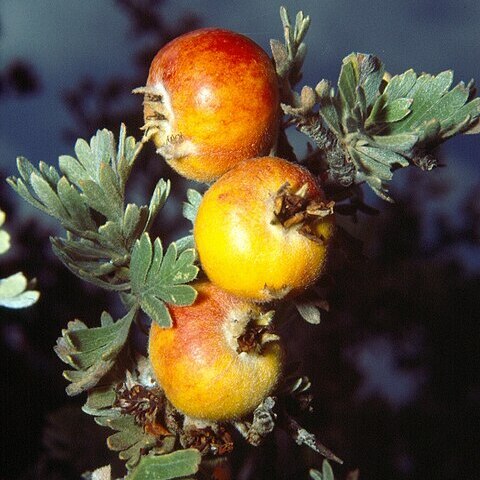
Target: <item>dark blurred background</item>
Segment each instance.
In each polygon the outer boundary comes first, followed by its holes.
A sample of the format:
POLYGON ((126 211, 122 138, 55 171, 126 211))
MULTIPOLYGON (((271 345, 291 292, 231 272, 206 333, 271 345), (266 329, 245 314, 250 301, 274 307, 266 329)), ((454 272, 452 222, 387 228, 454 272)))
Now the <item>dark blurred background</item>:
MULTIPOLYGON (((314 411, 300 420, 347 463, 335 471, 343 479, 349 469, 360 468, 360 479, 477 479, 480 441, 480 178, 478 136, 465 136, 451 140, 437 153, 444 167, 429 173, 410 170, 397 173, 393 188, 394 205, 384 203, 367 194, 367 202, 378 209, 378 215, 342 219, 349 232, 363 241, 364 258, 355 253, 354 243, 332 263, 330 296, 331 310, 317 327, 293 318, 283 326, 291 358, 301 360, 313 383, 314 411)), ((101 0, 1 0, 0 7, 0 168, 4 187, 0 188, 0 205, 7 213, 7 228, 13 236, 13 248, 1 260, 1 278, 20 270, 37 279, 42 296, 37 305, 22 311, 0 310, 0 364, 2 432, 0 479, 77 479, 82 472, 105 464, 111 460, 104 444, 104 433, 79 409, 84 399, 67 399, 61 364, 51 348, 68 321, 77 317, 94 327, 102 310, 119 311, 115 298, 74 278, 51 254, 48 237, 57 231, 54 223, 11 194, 3 178, 15 173, 15 156, 24 155, 35 164, 42 160, 55 165, 59 154, 72 153, 76 137, 90 138, 99 127, 117 131, 122 120, 131 134, 140 137, 141 99, 130 94, 131 89, 145 83, 149 62, 161 45, 183 32, 202 26, 220 26, 244 33, 268 50, 269 38, 282 38, 277 1, 101 0)), ((393 75, 409 68, 434 73, 453 67, 457 80, 480 79, 480 1, 425 0, 381 1, 284 1, 292 16, 301 8, 312 17, 303 83, 313 85, 324 77, 335 82, 342 58, 353 50, 378 54, 393 75)), ((306 479, 309 466, 320 465, 321 459, 299 448, 281 432, 261 449, 239 448, 233 462, 237 479, 306 479)), ((148 149, 134 172, 131 188, 133 200, 146 199, 159 175, 173 179, 173 201, 157 223, 159 234, 168 241, 181 235, 188 225, 177 220, 186 185, 148 149)), ((299 154, 306 151, 306 139, 289 131, 299 154)))

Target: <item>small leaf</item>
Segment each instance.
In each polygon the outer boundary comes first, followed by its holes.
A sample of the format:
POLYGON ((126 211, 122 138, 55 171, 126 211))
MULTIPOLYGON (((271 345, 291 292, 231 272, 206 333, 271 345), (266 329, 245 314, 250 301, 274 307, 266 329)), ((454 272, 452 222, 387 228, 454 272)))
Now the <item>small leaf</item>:
POLYGON ((178 240, 176 240, 177 248, 180 253, 188 249, 190 249, 194 250, 195 246, 194 238, 193 235, 188 235, 178 240))
POLYGON ((122 205, 110 198, 110 191, 107 191, 101 186, 92 180, 87 179, 79 182, 83 192, 83 196, 86 202, 91 208, 100 213, 108 219, 115 221, 121 220, 122 212, 122 205))
POLYGON ((409 96, 412 88, 417 80, 417 76, 415 72, 411 69, 400 75, 393 76, 388 83, 384 91, 384 95, 388 101, 393 101, 400 98, 410 98, 409 96))
POLYGON ((196 258, 194 250, 186 250, 179 254, 175 243, 170 244, 164 255, 160 239, 156 239, 153 246, 147 233, 144 233, 140 239, 136 242, 132 252, 130 267, 130 276, 132 292, 137 298, 143 311, 162 326, 171 326, 170 316, 164 302, 179 305, 189 305, 193 303, 196 297, 196 291, 190 286, 184 284, 193 280, 198 272, 198 268, 193 264, 196 258))
POLYGON ((410 107, 412 103, 412 100, 407 98, 400 98, 387 103, 378 116, 376 121, 389 123, 396 122, 402 119, 407 116, 410 112, 410 107))
POLYGON ((139 207, 134 204, 128 204, 125 210, 124 215, 122 229, 122 235, 125 240, 126 248, 130 251, 134 243, 146 229, 149 213, 149 209, 145 206, 139 207))
POLYGON ((27 286, 27 280, 22 273, 19 272, 4 279, 0 279, 0 300, 7 299, 18 295, 24 291, 27 286))
MULTIPOLYGON (((10 235, 5 230, 1 229, 0 230, 0 255, 3 254, 9 250, 11 245, 10 240, 10 235)), ((0 227, 4 224, 6 216, 4 211, 0 210, 0 227)))
POLYGON ((29 307, 38 301, 40 295, 39 291, 27 290, 13 297, 0 299, 0 305, 8 308, 17 309, 25 308, 29 307))
POLYGON ((373 136, 374 141, 376 146, 380 147, 380 148, 393 150, 394 152, 407 154, 411 152, 418 140, 418 136, 411 134, 396 134, 398 135, 378 136, 373 136))
POLYGON ((116 358, 124 348, 136 310, 131 310, 125 316, 114 323, 107 322, 104 327, 88 328, 81 322, 70 322, 67 329, 62 332, 62 337, 57 339, 57 344, 54 349, 60 359, 77 370, 64 371, 64 376, 73 383, 67 387, 67 395, 75 395, 95 387, 99 382, 114 366, 116 358))
POLYGON ((147 233, 144 233, 137 242, 134 247, 131 255, 130 270, 130 278, 132 287, 132 291, 140 291, 146 281, 148 272, 151 266, 153 253, 150 239, 147 233))
POLYGON ((94 180, 98 180, 97 175, 97 166, 89 144, 83 139, 78 139, 75 145, 74 150, 79 162, 84 168, 88 175, 90 179, 94 180))
POLYGON ((328 461, 326 460, 324 460, 322 464, 322 474, 323 480, 334 480, 334 476, 333 471, 328 461))
POLYGON ((69 218, 69 216, 57 194, 46 180, 38 174, 33 173, 30 178, 31 185, 35 193, 48 210, 49 214, 60 220, 64 218, 69 218))
POLYGON ((84 230, 95 230, 96 226, 90 215, 90 211, 83 201, 81 195, 77 189, 72 185, 68 181, 65 177, 62 177, 57 184, 57 192, 60 200, 67 211, 70 222, 70 227, 81 231, 84 230))
POLYGON ((193 189, 187 189, 187 196, 188 202, 183 202, 183 215, 186 219, 190 220, 192 224, 194 223, 198 210, 200 204, 202 200, 202 195, 197 191, 193 189))
POLYGON ((309 473, 310 477, 314 480, 323 480, 323 476, 322 475, 318 470, 314 469, 310 469, 309 473))
POLYGON ((87 178, 87 173, 83 165, 76 159, 68 155, 63 155, 59 157, 59 167, 61 171, 71 183, 79 186, 80 181, 87 178))
POLYGON ((138 466, 127 476, 128 480, 168 480, 195 474, 198 470, 201 460, 201 456, 199 451, 195 449, 189 449, 185 450, 179 450, 175 452, 163 455, 149 455, 142 458, 138 466))
POLYGON ((277 73, 280 78, 283 78, 288 71, 289 64, 288 63, 289 59, 288 52, 284 44, 277 40, 271 38, 270 42, 270 46, 272 51, 273 58, 275 63, 277 73))
POLYGON ((171 316, 164 302, 160 300, 154 296, 144 296, 140 302, 141 307, 145 314, 153 320, 160 326, 164 328, 168 328, 172 326, 172 321, 171 316))
POLYGON ((295 302, 295 305, 299 313, 302 317, 306 321, 311 324, 318 325, 321 320, 321 316, 320 311, 313 303, 307 302, 295 302))
POLYGON ((350 60, 350 57, 347 57, 342 65, 338 83, 339 92, 344 104, 346 109, 352 110, 355 106, 356 100, 356 94, 357 78, 354 66, 350 60))
POLYGON ((134 416, 129 415, 119 415, 115 416, 96 417, 95 420, 99 425, 105 426, 118 431, 107 439, 107 445, 111 450, 120 452, 119 455, 120 459, 125 460, 128 469, 134 468, 138 463, 143 453, 154 447, 157 442, 157 438, 149 433, 144 432, 143 428, 135 422, 134 416))
POLYGON ((147 225, 144 230, 148 230, 152 224, 156 216, 166 202, 170 193, 171 185, 169 180, 166 181, 162 179, 160 179, 155 188, 149 204, 149 213, 147 225))

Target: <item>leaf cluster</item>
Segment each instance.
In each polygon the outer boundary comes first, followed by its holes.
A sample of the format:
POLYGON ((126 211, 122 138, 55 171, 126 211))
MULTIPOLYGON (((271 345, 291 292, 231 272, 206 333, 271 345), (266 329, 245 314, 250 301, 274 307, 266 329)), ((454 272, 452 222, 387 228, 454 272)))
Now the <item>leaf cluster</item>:
MULTIPOLYGON (((167 200, 170 190, 170 182, 160 179, 157 183, 148 205, 126 204, 125 195, 126 183, 143 144, 126 135, 126 128, 122 124, 117 146, 113 133, 107 130, 98 131, 88 144, 83 138, 77 141, 75 147, 76 158, 65 154, 59 158, 59 171, 41 161, 37 170, 27 159, 20 157, 17 162, 20 178, 12 177, 7 180, 15 191, 35 207, 57 219, 67 232, 66 238, 56 237, 51 238, 53 250, 60 259, 70 270, 83 279, 103 288, 123 292, 131 292, 129 299, 162 325, 167 326, 171 320, 164 302, 186 305, 194 301, 195 293, 193 289, 182 284, 194 279, 198 270, 193 264, 195 258, 190 239, 183 240, 181 246, 183 250, 177 260, 178 246, 171 244, 164 257, 161 242, 157 238, 153 248, 148 232, 156 216, 167 200)), ((193 201, 197 199, 194 194, 190 194, 193 201)))
POLYGON ((301 71, 307 51, 306 45, 303 41, 310 25, 310 16, 304 16, 303 11, 299 11, 296 16, 294 26, 291 22, 286 8, 282 6, 280 9, 280 15, 283 28, 284 38, 284 43, 274 39, 270 40, 270 44, 280 85, 282 101, 289 103, 295 100, 295 96, 292 87, 300 81, 302 76, 301 71))
POLYGON ((155 188, 148 206, 138 206, 132 203, 125 205, 125 185, 142 145, 132 137, 127 137, 125 128, 122 124, 117 147, 112 131, 99 130, 89 143, 80 138, 75 145, 76 158, 65 154, 59 158, 60 174, 54 167, 40 162, 38 170, 24 157, 17 158, 17 165, 21 178, 12 177, 7 180, 15 191, 35 207, 57 219, 67 232, 66 238, 55 237, 51 239, 54 252, 66 266, 81 278, 104 288, 116 290, 125 290, 129 288, 128 271, 131 250, 135 241, 150 227, 155 217, 166 201, 170 188, 170 183, 160 179, 155 188))
POLYGON ((285 112, 290 115, 300 129, 314 140, 320 149, 324 151, 330 176, 333 181, 345 187, 353 183, 366 182, 376 194, 387 200, 391 200, 388 194, 388 185, 395 170, 413 164, 428 170, 434 167, 436 163, 431 153, 439 144, 459 133, 478 133, 480 118, 480 98, 475 98, 476 90, 472 81, 467 85, 461 82, 452 88, 453 71, 442 72, 436 76, 424 73, 419 75, 412 70, 392 77, 388 74, 379 58, 369 54, 353 53, 343 59, 336 90, 326 79, 319 82, 314 89, 308 86, 304 87, 294 103, 282 105, 285 112))

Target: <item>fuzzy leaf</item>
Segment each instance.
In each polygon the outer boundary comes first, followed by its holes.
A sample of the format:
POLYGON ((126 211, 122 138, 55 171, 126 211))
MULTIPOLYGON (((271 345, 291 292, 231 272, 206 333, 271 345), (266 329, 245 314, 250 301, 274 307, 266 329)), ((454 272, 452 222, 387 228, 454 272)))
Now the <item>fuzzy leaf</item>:
MULTIPOLYGON (((437 145, 454 134, 467 129, 480 117, 480 98, 470 99, 470 89, 461 83, 449 90, 453 80, 453 71, 446 71, 434 76, 424 73, 417 78, 413 72, 409 72, 408 82, 404 79, 403 92, 410 88, 406 95, 413 100, 411 107, 412 113, 389 127, 388 134, 394 134, 412 132, 417 132, 430 147, 437 145), (434 120, 440 124, 440 130, 432 131, 430 135, 423 134, 424 127, 434 120), (412 85, 412 79, 416 80, 412 85), (461 126, 460 130, 455 128, 461 126)), ((399 86, 391 89, 397 94, 399 86)), ((384 92, 389 95, 389 85, 384 92)), ((394 81, 395 77, 390 82, 394 81)))
POLYGON ((193 224, 195 221, 199 206, 202 200, 202 195, 197 191, 193 189, 187 189, 187 197, 188 201, 183 203, 183 216, 187 219, 193 224))
POLYGON ((128 475, 127 480, 168 480, 195 474, 198 470, 201 460, 201 456, 199 451, 195 449, 187 449, 185 450, 180 450, 164 455, 149 455, 142 458, 135 470, 128 475))
POLYGON ((170 193, 171 185, 170 181, 168 179, 167 181, 160 179, 157 184, 152 195, 149 206, 149 213, 147 225, 144 230, 146 230, 152 225, 153 221, 158 213, 166 202, 170 193))
POLYGON ((351 61, 346 61, 349 57, 346 58, 342 66, 338 82, 338 86, 339 92, 343 102, 346 111, 351 110, 355 107, 356 101, 356 97, 357 79, 355 69, 351 61))
POLYGON ((333 471, 328 461, 326 460, 324 460, 322 464, 322 472, 323 480, 334 480, 334 476, 333 471))
POLYGON ((130 252, 134 243, 151 225, 156 215, 167 199, 171 183, 160 180, 157 184, 148 207, 131 204, 124 206, 125 183, 142 144, 127 136, 122 124, 117 148, 113 133, 107 130, 98 130, 89 143, 80 138, 75 145, 76 158, 66 155, 59 158, 60 168, 64 176, 60 176, 54 168, 41 162, 38 170, 23 158, 18 158, 17 163, 21 178, 12 177, 8 181, 15 190, 35 207, 57 218, 68 233, 66 239, 54 238, 52 244, 54 252, 70 270, 81 278, 103 288, 118 290, 128 289, 128 267, 130 252))
POLYGON ((195 244, 193 235, 188 235, 186 236, 181 238, 177 240, 176 241, 177 248, 180 253, 188 249, 195 249, 195 244))
POLYGON ((374 143, 377 147, 385 149, 389 149, 395 152, 400 153, 407 153, 411 152, 411 151, 418 140, 418 136, 411 134, 397 134, 399 135, 377 136, 373 136, 374 143))
MULTIPOLYGON (((356 182, 366 181, 379 196, 388 200, 388 181, 392 178, 392 169, 413 164, 419 150, 428 154, 430 150, 447 139, 459 133, 480 133, 480 98, 473 98, 475 90, 472 83, 466 86, 461 82, 451 90, 453 72, 446 71, 434 76, 425 73, 419 76, 412 70, 393 77, 388 81, 383 78, 384 68, 379 59, 371 55, 361 54, 351 54, 343 60, 336 93, 328 89, 328 82, 322 80, 316 87, 319 106, 318 112, 323 121, 339 141, 337 145, 348 159, 352 160, 356 171, 356 182)), ((336 166, 329 163, 338 161, 338 151, 325 158, 333 171, 336 166)), ((304 128, 305 123, 300 114, 299 125, 301 130, 312 138, 313 130, 304 128)))
POLYGON ((115 363, 115 359, 124 347, 135 312, 133 309, 117 322, 108 322, 104 327, 88 328, 80 321, 69 322, 67 329, 62 331, 62 337, 57 339, 57 345, 53 348, 61 360, 77 370, 64 371, 64 376, 72 382, 66 389, 68 395, 75 395, 92 388, 109 372, 115 363))
POLYGON ((149 209, 145 206, 139 207, 134 204, 128 204, 124 213, 122 229, 122 236, 125 240, 127 250, 130 251, 133 245, 134 241, 140 237, 147 227, 147 224, 149 216, 149 209))
POLYGON ((43 204, 47 208, 50 215, 60 220, 69 218, 69 216, 57 194, 52 188, 48 181, 36 173, 33 173, 30 178, 32 189, 43 204))
POLYGON ((146 433, 140 425, 136 424, 134 417, 130 415, 117 415, 116 414, 100 417, 96 417, 95 420, 99 425, 106 426, 117 431, 107 439, 107 444, 110 449, 114 451, 118 451, 120 459, 125 460, 128 469, 134 468, 139 462, 143 452, 152 448, 157 442, 156 436, 146 433))
POLYGON ((185 284, 193 280, 198 272, 198 267, 194 266, 195 252, 190 249, 186 250, 179 254, 175 243, 170 244, 164 256, 161 240, 157 237, 153 246, 147 232, 135 243, 132 253, 130 265, 130 276, 132 292, 137 298, 142 310, 154 320, 164 327, 171 326, 171 321, 165 303, 180 305, 189 305, 193 303, 196 297, 196 291, 190 286, 185 284))
POLYGON ((320 311, 313 303, 309 302, 295 302, 295 305, 301 317, 309 323, 315 325, 319 324, 321 320, 321 316, 320 311))

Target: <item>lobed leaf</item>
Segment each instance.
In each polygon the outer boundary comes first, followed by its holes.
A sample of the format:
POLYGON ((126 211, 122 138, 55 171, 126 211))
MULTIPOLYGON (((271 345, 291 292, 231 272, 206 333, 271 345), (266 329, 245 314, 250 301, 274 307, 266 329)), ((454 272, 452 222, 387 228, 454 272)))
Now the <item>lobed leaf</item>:
POLYGON ((176 244, 172 242, 164 254, 160 238, 156 239, 153 245, 147 233, 144 233, 140 239, 135 243, 132 253, 130 265, 130 278, 132 293, 137 297, 139 305, 145 313, 164 327, 171 325, 171 320, 165 303, 180 305, 189 305, 193 303, 196 297, 196 292, 192 287, 185 284, 195 279, 199 269, 194 264, 195 258, 195 252, 190 249, 185 250, 179 254, 176 244))
POLYGON ((72 382, 66 389, 68 395, 75 395, 92 388, 111 370, 115 363, 116 358, 123 349, 127 340, 131 324, 135 314, 135 310, 130 310, 124 317, 115 322, 105 321, 105 315, 102 316, 104 325, 100 327, 88 328, 80 321, 69 322, 67 329, 62 331, 62 336, 58 338, 54 350, 62 361, 76 369, 63 372, 64 376, 72 382))
POLYGON ((116 414, 110 409, 110 415, 96 417, 95 420, 99 425, 108 427, 118 431, 107 438, 107 445, 111 450, 119 452, 120 459, 125 460, 128 469, 134 468, 138 463, 143 453, 154 447, 158 441, 156 437, 144 431, 143 427, 137 424, 133 416, 116 414))
POLYGON ((198 471, 201 460, 201 455, 199 451, 195 449, 187 449, 185 450, 180 450, 164 455, 150 455, 142 457, 137 467, 127 477, 128 480, 167 480, 193 475, 198 471))

